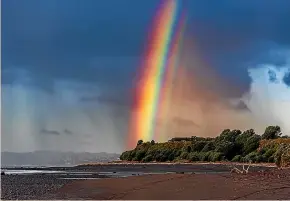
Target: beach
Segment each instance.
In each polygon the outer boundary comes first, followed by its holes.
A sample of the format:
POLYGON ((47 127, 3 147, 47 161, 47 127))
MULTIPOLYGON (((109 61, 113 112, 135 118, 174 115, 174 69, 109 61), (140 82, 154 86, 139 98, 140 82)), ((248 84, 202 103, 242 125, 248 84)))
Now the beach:
POLYGON ((140 200, 174 200, 209 199, 223 200, 242 199, 250 200, 253 199, 289 199, 290 195, 290 182, 289 171, 281 173, 260 173, 245 175, 233 175, 203 174, 194 174, 188 175, 184 174, 150 175, 135 177, 89 181, 78 181, 67 185, 60 189, 56 195, 53 195, 61 199, 97 199, 140 200))
MULTIPOLYGON (((279 170, 276 168, 265 167, 261 166, 251 167, 248 174, 243 174, 230 173, 231 165, 211 164, 98 164, 100 165, 81 166, 69 168, 66 167, 66 178, 70 177, 73 179, 60 179, 60 177, 64 177, 64 173, 19 175, 1 175, 2 182, 1 185, 1 199, 89 199, 138 199, 144 200, 155 199, 159 200, 168 199, 182 200, 187 199, 289 199, 290 195, 290 169, 279 170), (74 174, 68 174, 68 172, 74 172, 74 174), (104 177, 104 172, 108 173, 104 177)), ((64 168, 54 167, 54 171, 64 170, 64 168)))

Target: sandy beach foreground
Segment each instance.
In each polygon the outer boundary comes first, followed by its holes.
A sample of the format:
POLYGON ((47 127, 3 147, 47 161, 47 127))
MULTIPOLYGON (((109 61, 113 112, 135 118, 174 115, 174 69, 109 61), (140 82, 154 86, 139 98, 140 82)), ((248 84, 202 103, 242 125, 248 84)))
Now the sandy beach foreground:
POLYGON ((49 198, 57 197, 59 199, 121 199, 126 200, 130 199, 143 200, 161 200, 166 199, 170 200, 211 199, 244 199, 248 200, 255 199, 290 199, 290 170, 274 171, 272 170, 268 172, 250 173, 248 175, 226 174, 174 174, 152 175, 138 176, 123 178, 113 178, 101 180, 86 180, 73 182, 66 185, 49 198))
POLYGON ((7 175, 1 176, 2 181, 1 188, 2 192, 1 199, 68 199, 72 200, 79 199, 106 199, 117 199, 128 200, 132 199, 143 200, 161 200, 168 199, 172 200, 213 199, 221 199, 225 200, 238 199, 244 199, 248 200, 255 199, 290 199, 290 169, 279 170, 276 168, 251 167, 250 173, 242 175, 229 172, 229 167, 222 165, 206 164, 208 165, 195 164, 181 165, 175 164, 174 168, 170 165, 126 165, 118 164, 120 165, 99 165, 88 167, 79 167, 71 169, 85 172, 93 170, 99 172, 106 170, 110 170, 123 172, 143 169, 145 173, 148 170, 148 175, 133 176, 118 178, 112 178, 106 177, 94 179, 79 179, 67 180, 59 179, 60 175, 54 174, 49 174, 29 176, 19 175, 7 175), (170 170, 170 173, 161 172, 161 169, 165 171, 170 170))

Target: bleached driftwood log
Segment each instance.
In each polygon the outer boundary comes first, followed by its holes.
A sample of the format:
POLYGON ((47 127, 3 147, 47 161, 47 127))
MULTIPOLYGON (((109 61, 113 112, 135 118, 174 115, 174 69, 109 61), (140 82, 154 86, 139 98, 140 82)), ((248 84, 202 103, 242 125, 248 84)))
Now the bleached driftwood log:
POLYGON ((245 170, 245 166, 243 163, 242 169, 243 170, 241 170, 234 166, 231 166, 234 168, 231 169, 231 173, 246 174, 249 172, 249 169, 251 165, 251 161, 250 163, 246 169, 245 170))

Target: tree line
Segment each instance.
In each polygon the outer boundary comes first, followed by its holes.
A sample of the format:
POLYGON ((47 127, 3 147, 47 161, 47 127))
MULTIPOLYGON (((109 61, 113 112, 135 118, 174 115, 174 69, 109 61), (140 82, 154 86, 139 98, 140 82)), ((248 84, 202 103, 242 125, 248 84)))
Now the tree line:
POLYGON ((148 142, 138 141, 136 147, 132 150, 123 152, 120 157, 121 160, 129 161, 148 162, 169 162, 186 161, 191 162, 204 161, 208 162, 225 161, 240 162, 267 163, 271 163, 275 162, 278 166, 285 166, 290 165, 290 138, 287 136, 282 136, 281 128, 278 126, 268 126, 262 135, 257 134, 253 129, 250 129, 245 131, 225 129, 220 135, 214 138, 207 138, 192 136, 190 140, 176 141, 172 140, 162 143, 157 143, 154 141, 148 142))

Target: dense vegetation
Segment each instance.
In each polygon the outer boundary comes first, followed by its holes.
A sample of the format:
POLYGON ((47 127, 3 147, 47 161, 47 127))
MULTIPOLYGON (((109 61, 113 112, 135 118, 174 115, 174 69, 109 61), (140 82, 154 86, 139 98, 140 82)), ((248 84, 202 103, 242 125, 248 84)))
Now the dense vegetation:
POLYGON ((135 149, 123 152, 120 158, 121 160, 132 161, 149 162, 186 161, 194 162, 197 161, 209 161, 213 162, 220 161, 245 162, 251 162, 255 163, 264 162, 274 162, 279 166, 285 166, 290 165, 290 139, 286 136, 282 136, 281 130, 279 126, 270 126, 265 129, 265 132, 261 135, 256 134, 253 129, 247 130, 243 132, 239 130, 232 130, 226 129, 218 136, 214 138, 191 137, 186 140, 173 140, 163 143, 156 143, 152 140, 151 142, 145 142, 139 140, 135 149))

